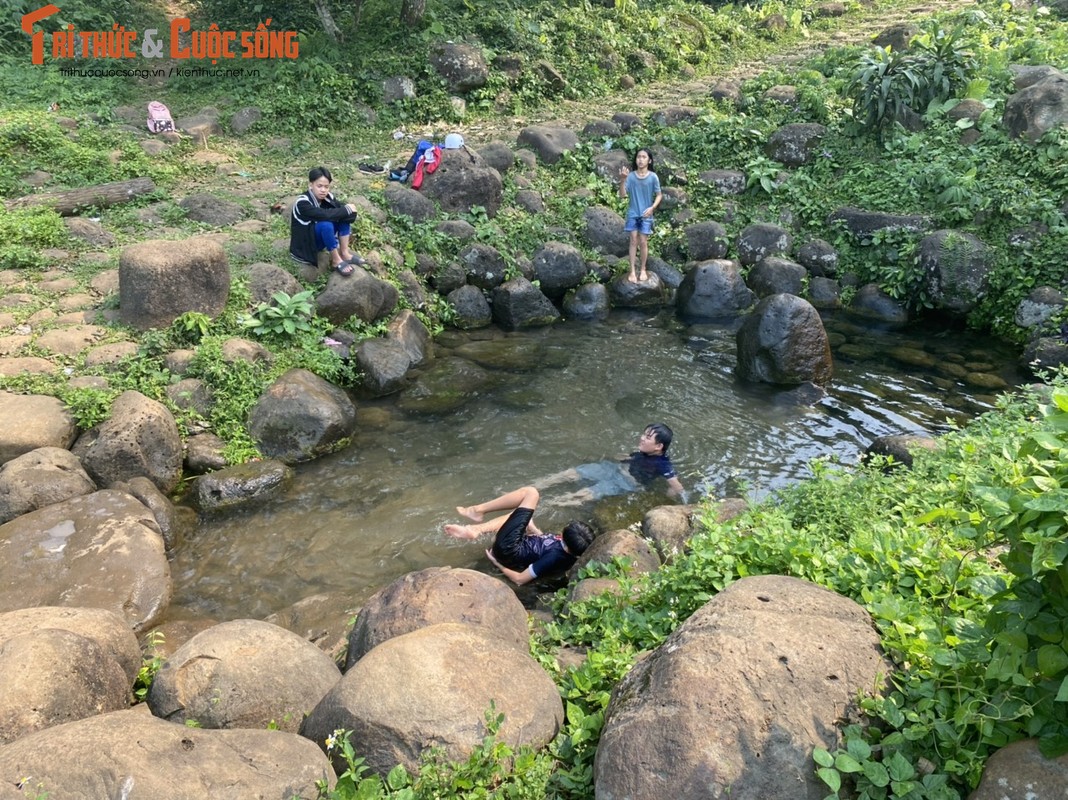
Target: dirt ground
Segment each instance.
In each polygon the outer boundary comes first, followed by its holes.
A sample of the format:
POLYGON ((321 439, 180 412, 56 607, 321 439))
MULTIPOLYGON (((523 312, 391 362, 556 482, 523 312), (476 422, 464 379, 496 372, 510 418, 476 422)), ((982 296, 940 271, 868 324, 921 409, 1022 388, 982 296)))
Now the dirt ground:
POLYGON ((846 31, 812 31, 809 38, 798 45, 769 57, 737 64, 727 71, 681 80, 675 79, 645 84, 604 97, 548 103, 535 112, 521 116, 503 116, 463 125, 453 125, 443 122, 428 126, 425 132, 409 131, 420 136, 442 130, 455 130, 463 134, 468 144, 478 145, 493 141, 513 142, 523 128, 533 125, 553 125, 579 130, 592 119, 609 119, 617 112, 632 112, 644 118, 654 111, 669 106, 701 105, 717 81, 725 79, 744 81, 770 69, 797 64, 829 48, 867 42, 892 25, 920 21, 936 13, 972 5, 968 0, 947 0, 894 9, 870 9, 862 16, 853 21, 853 27, 846 31))

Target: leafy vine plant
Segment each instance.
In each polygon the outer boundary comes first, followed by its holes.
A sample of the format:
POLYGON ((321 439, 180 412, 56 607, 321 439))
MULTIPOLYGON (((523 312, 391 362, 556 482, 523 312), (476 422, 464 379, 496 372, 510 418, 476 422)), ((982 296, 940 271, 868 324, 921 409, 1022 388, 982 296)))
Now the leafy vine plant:
POLYGON ((291 296, 284 292, 278 292, 273 295, 270 303, 261 303, 249 314, 244 316, 239 320, 240 324, 258 336, 293 336, 300 332, 307 332, 311 330, 310 321, 315 311, 312 302, 313 290, 306 290, 291 296))
POLYGON ((959 27, 947 32, 935 21, 931 20, 906 50, 895 51, 890 48, 877 48, 864 53, 857 61, 846 92, 851 99, 854 120, 862 129, 873 132, 880 141, 912 115, 923 115, 932 104, 941 103, 966 89, 978 68, 978 62, 965 44, 963 28, 959 27))

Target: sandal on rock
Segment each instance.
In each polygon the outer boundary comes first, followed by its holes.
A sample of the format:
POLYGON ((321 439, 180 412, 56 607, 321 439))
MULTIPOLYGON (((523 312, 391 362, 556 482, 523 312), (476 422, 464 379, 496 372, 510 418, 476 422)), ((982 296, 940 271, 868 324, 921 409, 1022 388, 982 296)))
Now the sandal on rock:
POLYGON ((350 266, 363 266, 367 264, 366 260, 362 258, 359 254, 355 254, 350 258, 343 263, 350 266))
POLYGON ((368 162, 363 162, 358 165, 358 169, 362 172, 375 174, 384 172, 384 168, 382 166, 368 162))
POLYGON ((354 265, 346 261, 338 264, 335 268, 338 273, 346 277, 351 276, 354 270, 354 265))

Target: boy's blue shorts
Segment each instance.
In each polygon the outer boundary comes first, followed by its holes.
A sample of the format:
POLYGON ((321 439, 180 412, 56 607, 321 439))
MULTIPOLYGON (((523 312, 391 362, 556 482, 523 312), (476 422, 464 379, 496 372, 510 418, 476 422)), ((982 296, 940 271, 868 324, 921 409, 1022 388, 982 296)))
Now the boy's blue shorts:
POLYGON ((641 215, 627 218, 624 230, 626 232, 638 231, 640 234, 648 236, 652 234, 653 230, 653 219, 651 216, 647 217, 641 215))
POLYGON ((617 461, 605 460, 579 465, 575 468, 581 478, 590 483, 588 488, 594 500, 626 494, 640 489, 639 485, 629 473, 624 465, 617 461))

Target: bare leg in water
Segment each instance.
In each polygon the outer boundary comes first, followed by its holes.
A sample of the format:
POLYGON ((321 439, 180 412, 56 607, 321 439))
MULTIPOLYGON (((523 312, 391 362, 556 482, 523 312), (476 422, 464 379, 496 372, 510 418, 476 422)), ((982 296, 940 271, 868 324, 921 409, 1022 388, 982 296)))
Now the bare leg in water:
MULTIPOLYGON (((484 503, 468 506, 456 506, 456 513, 476 524, 470 525, 446 524, 444 529, 447 534, 455 538, 466 539, 475 539, 487 533, 496 533, 508 518, 507 514, 485 521, 483 515, 496 511, 511 511, 518 507, 536 509, 540 496, 538 490, 531 485, 507 493, 484 503)), ((527 533, 540 534, 541 532, 532 521, 527 527, 527 533)))

